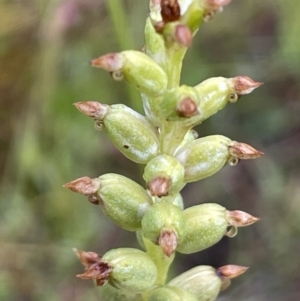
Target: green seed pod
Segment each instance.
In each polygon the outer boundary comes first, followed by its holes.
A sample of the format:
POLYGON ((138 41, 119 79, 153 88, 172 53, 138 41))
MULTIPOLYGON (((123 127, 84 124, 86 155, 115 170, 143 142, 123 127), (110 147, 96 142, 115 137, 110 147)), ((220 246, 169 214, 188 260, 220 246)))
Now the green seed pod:
POLYGON ((130 179, 120 175, 114 174, 106 174, 98 178, 100 181, 100 187, 97 194, 102 202, 100 200, 100 205, 104 213, 109 217, 117 224, 124 229, 131 231, 135 231, 141 228, 141 221, 144 214, 151 204, 151 198, 143 188, 143 187, 130 179))
POLYGON ((119 150, 128 158, 135 162, 144 164, 157 155, 159 151, 159 147, 156 130, 147 120, 146 118, 133 110, 123 105, 113 105, 108 112, 103 121, 104 122, 105 130, 110 139, 119 150))
POLYGON ((212 301, 216 299, 219 293, 222 286, 222 281, 220 277, 216 273, 215 269, 210 266, 198 266, 178 276, 172 280, 167 284, 170 286, 174 286, 185 290, 196 295, 198 301, 212 301))
POLYGON ((110 106, 92 101, 80 102, 75 104, 78 110, 96 120, 96 124, 101 127, 103 125, 105 131, 112 142, 118 150, 131 160, 137 163, 145 164, 159 153, 159 147, 157 131, 148 121, 145 117, 125 105, 119 104, 110 106))
POLYGON ((116 80, 120 80, 124 77, 127 82, 141 92, 149 96, 156 97, 163 94, 165 89, 166 89, 168 80, 165 72, 156 62, 143 52, 131 50, 127 50, 119 53, 110 53, 93 60, 91 63, 93 67, 99 67, 111 72, 114 79, 116 80))
POLYGON ((149 301, 198 301, 198 298, 193 294, 185 290, 174 287, 169 286, 165 286, 156 289, 152 291, 148 300, 149 301))
POLYGON ((189 119, 196 115, 198 116, 202 114, 199 110, 199 102, 197 92, 193 87, 185 86, 187 85, 183 85, 179 87, 169 90, 167 90, 164 96, 163 100, 160 105, 161 116, 168 121, 183 120, 189 119))
POLYGON ((107 262, 112 268, 112 271, 110 275, 109 282, 112 285, 118 288, 135 292, 138 292, 149 289, 155 284, 157 276, 157 269, 154 263, 148 255, 144 252, 136 249, 130 248, 122 248, 108 251, 102 258, 102 260, 107 262))
POLYGON ((159 244, 166 255, 169 256, 176 250, 177 245, 181 243, 184 239, 186 234, 186 222, 184 217, 183 212, 179 207, 174 205, 167 202, 161 202, 156 204, 155 204, 149 208, 143 217, 142 222, 142 228, 144 237, 150 240, 155 243, 159 244))
POLYGON ((151 193, 151 195, 160 197, 169 195, 176 194, 185 186, 184 177, 185 170, 181 163, 180 163, 174 158, 170 156, 166 155, 160 155, 149 161, 145 168, 143 176, 151 193))
POLYGON ((136 231, 141 229, 141 221, 144 214, 152 204, 152 200, 148 193, 140 185, 128 178, 117 174, 110 173, 102 175, 98 178, 94 179, 87 177, 80 178, 64 185, 64 187, 68 188, 72 191, 86 195, 91 203, 99 204, 106 215, 118 225, 122 228, 131 231, 136 231))
POLYGON ((200 105, 202 113, 201 119, 197 120, 197 124, 208 118, 213 115, 226 106, 228 102, 234 103, 239 99, 240 95, 251 93, 254 89, 262 85, 262 83, 254 81, 248 77, 244 76, 237 76, 239 77, 232 78, 216 77, 207 79, 195 87, 196 91, 197 90, 201 105, 200 105))
POLYGON ((202 205, 193 206, 184 210, 183 212, 187 225, 187 229, 185 237, 183 242, 178 245, 177 250, 178 252, 186 254, 194 253, 200 251, 209 247, 221 240, 227 231, 227 227, 230 225, 227 219, 226 209, 218 204, 200 204, 202 205))
POLYGON ((214 135, 198 139, 188 143, 183 147, 176 152, 175 158, 184 166, 185 170, 185 176, 184 180, 187 182, 193 182, 211 176, 222 168, 230 157, 229 150, 230 139, 224 136, 218 135, 214 135))
POLYGON ((125 290, 121 290, 114 287, 109 284, 105 285, 99 289, 102 301, 143 301, 143 299, 141 293, 133 293, 129 291, 125 290))
POLYGON ((245 272, 249 268, 235 265, 227 265, 220 268, 216 269, 210 266, 198 266, 188 271, 183 273, 170 281, 167 286, 173 286, 187 291, 197 296, 197 301, 214 301, 217 297, 220 291, 226 289, 230 284, 230 279, 237 277, 245 272))

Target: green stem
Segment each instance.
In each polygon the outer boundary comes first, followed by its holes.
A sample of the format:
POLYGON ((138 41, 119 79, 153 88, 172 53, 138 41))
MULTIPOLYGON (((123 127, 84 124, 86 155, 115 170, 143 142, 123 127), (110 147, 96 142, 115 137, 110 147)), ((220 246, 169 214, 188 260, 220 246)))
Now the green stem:
POLYGON ((164 254, 160 246, 153 244, 150 240, 143 238, 144 243, 147 250, 147 253, 152 259, 156 265, 158 270, 158 275, 157 279, 156 284, 160 286, 164 285, 167 279, 169 268, 175 257, 175 253, 174 253, 169 257, 164 254))
POLYGON ((175 152, 178 147, 182 142, 183 141, 186 134, 190 128, 190 126, 184 126, 181 122, 173 121, 162 121, 160 140, 160 146, 161 152, 168 155, 173 156, 175 152))

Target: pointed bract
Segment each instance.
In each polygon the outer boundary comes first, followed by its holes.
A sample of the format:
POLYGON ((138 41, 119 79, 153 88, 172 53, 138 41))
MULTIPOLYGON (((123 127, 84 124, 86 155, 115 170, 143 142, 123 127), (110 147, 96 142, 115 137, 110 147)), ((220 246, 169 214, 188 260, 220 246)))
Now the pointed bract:
POLYGON ((161 247, 165 255, 166 255, 169 257, 174 253, 177 247, 178 243, 178 238, 176 232, 168 230, 164 230, 164 228, 161 232, 160 237, 159 235, 158 243, 161 247))
POLYGON ((228 217, 228 221, 230 224, 231 225, 237 227, 241 227, 250 225, 260 220, 259 219, 259 218, 253 216, 245 212, 237 210, 233 210, 235 211, 227 211, 228 217))
POLYGON ((235 278, 242 274, 248 270, 248 267, 241 266, 237 265, 227 265, 221 267, 216 270, 217 274, 222 278, 231 279, 235 278))
POLYGON ((251 146, 245 143, 238 142, 234 141, 232 141, 229 146, 229 154, 234 157, 241 159, 255 159, 261 157, 264 153, 259 151, 255 149, 251 146))
POLYGON ((63 185, 63 187, 70 189, 72 191, 85 195, 91 195, 96 193, 100 187, 100 180, 96 178, 97 179, 92 179, 88 177, 82 177, 77 179, 63 185))
POLYGON ((82 113, 88 116, 98 120, 98 119, 102 120, 106 114, 109 108, 109 106, 105 104, 102 104, 98 102, 94 101, 89 101, 85 102, 80 102, 74 103, 75 107, 82 113))

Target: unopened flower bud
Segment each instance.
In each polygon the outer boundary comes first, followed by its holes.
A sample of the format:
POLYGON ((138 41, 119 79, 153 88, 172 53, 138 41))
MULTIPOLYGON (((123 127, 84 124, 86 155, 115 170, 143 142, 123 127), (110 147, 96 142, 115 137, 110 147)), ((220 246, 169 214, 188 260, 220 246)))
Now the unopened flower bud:
POLYGON ((187 225, 186 235, 183 242, 178 245, 177 250, 182 253, 188 254, 197 252, 207 248, 215 244, 222 239, 224 235, 231 237, 233 237, 238 231, 227 231, 228 227, 232 226, 233 228, 246 226, 260 220, 244 212, 228 211, 223 207, 217 204, 200 204, 202 205, 193 206, 184 210, 183 212, 187 225))
POLYGON ((182 85, 183 86, 166 91, 163 100, 160 105, 160 110, 161 116, 167 120, 171 121, 178 120, 184 120, 192 117, 196 115, 201 116, 201 112, 199 109, 199 102, 197 92, 193 87, 182 85))
POLYGON ((165 196, 178 193, 185 185, 184 178, 184 167, 174 158, 170 156, 166 155, 160 155, 149 161, 145 168, 144 172, 143 177, 147 184, 148 188, 153 196, 165 196))
POLYGON ((157 63, 144 53, 139 51, 129 50, 118 53, 109 53, 91 61, 92 66, 102 68, 112 73, 113 77, 116 73, 118 78, 123 74, 126 81, 141 92, 153 97, 156 96, 162 95, 167 86, 167 77, 164 71, 157 63))
POLYGON ((236 102, 241 95, 247 94, 251 92, 256 88, 262 85, 262 83, 254 81, 248 77, 242 76, 237 76, 239 77, 232 78, 216 77, 207 79, 195 87, 196 91, 197 90, 203 114, 202 119, 197 122, 199 123, 213 115, 225 107, 228 102, 236 102))
POLYGON ((157 155, 159 151, 159 146, 157 134, 157 130, 150 124, 146 118, 130 108, 124 105, 120 104, 109 106, 93 101, 86 102, 81 102, 75 103, 76 108, 83 113, 95 119, 97 123, 103 124, 103 127, 108 136, 117 149, 121 152, 128 158, 133 161, 139 163, 144 164, 157 155))
POLYGON ((148 194, 140 185, 128 178, 117 174, 110 173, 101 176, 95 179, 91 179, 87 177, 80 178, 64 185, 64 187, 68 188, 71 190, 88 196, 88 199, 94 203, 98 202, 105 214, 118 225, 122 228, 131 231, 138 231, 141 227, 141 221, 144 214, 151 205, 152 203, 151 197, 148 194))
POLYGON ((167 202, 160 202, 150 207, 145 214, 142 220, 142 228, 144 237, 160 245, 164 253, 169 257, 176 249, 177 245, 181 243, 184 239, 186 231, 186 222, 181 209, 177 206, 171 204, 167 202))
POLYGON ((185 290, 197 296, 197 301, 214 301, 217 297, 220 291, 224 289, 225 285, 230 285, 230 279, 238 276, 248 269, 245 267, 230 265, 219 268, 220 269, 216 269, 210 266, 198 266, 188 271, 183 273, 172 280, 168 284, 168 286, 172 286, 180 288, 185 290))
POLYGON ((157 269, 154 263, 148 255, 142 251, 131 248, 122 248, 118 249, 114 249, 107 252, 102 258, 93 252, 87 252, 76 250, 76 252, 86 269, 85 273, 76 276, 85 279, 96 279, 97 285, 101 286, 106 284, 107 282, 117 288, 135 292, 139 292, 151 288, 155 283, 157 276, 157 269))
POLYGON ((168 286, 172 286, 180 288, 185 290, 197 296, 197 301, 212 301, 216 299, 220 291, 222 284, 222 280, 217 274, 214 268, 210 266, 198 266, 194 268, 185 272, 173 279, 168 283, 168 286))
POLYGON ((211 176, 222 168, 227 162, 234 167, 239 159, 254 159, 260 157, 263 153, 258 151, 246 144, 235 142, 224 136, 218 135, 213 135, 194 140, 194 141, 189 142, 176 152, 175 157, 185 168, 185 182, 192 182, 211 176))
POLYGON ((227 266, 223 266, 217 269, 216 271, 221 278, 228 279, 232 279, 237 277, 242 274, 248 270, 248 267, 241 266, 235 265, 225 265, 227 266))
POLYGON ((179 19, 181 15, 180 12, 180 6, 178 2, 178 0, 161 0, 161 11, 162 21, 165 23, 171 22, 175 21, 179 19))
POLYGON ((160 287, 153 290, 150 295, 148 301, 198 301, 198 300, 197 296, 185 290, 178 288, 179 287, 163 286, 165 287, 160 287))

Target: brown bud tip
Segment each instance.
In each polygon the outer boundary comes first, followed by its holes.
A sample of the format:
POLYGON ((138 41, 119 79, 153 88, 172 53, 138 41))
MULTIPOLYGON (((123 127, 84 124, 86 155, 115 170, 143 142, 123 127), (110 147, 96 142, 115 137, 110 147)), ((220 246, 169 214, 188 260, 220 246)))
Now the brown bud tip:
POLYGON ((100 119, 102 120, 107 112, 109 106, 95 101, 89 101, 85 102, 80 102, 74 103, 74 106, 82 113, 86 115, 95 119, 100 119))
POLYGON ((234 141, 230 144, 229 148, 229 152, 231 156, 241 159, 255 159, 261 157, 264 153, 257 150, 247 144, 234 141))
POLYGON ((174 231, 170 230, 162 230, 159 237, 158 242, 158 243, 161 247, 165 255, 169 257, 174 253, 176 249, 178 244, 178 240, 177 235, 174 231))
POLYGON ((165 26, 165 23, 162 21, 158 22, 157 22, 153 24, 154 28, 157 33, 162 34, 164 30, 165 26))
POLYGON ((245 272, 249 268, 247 267, 235 265, 227 265, 222 267, 221 267, 216 270, 217 274, 222 278, 232 279, 237 277, 245 272))
POLYGON ((158 176, 147 183, 147 186, 152 196, 159 196, 157 197, 167 196, 171 185, 171 180, 167 178, 160 176, 158 176))
POLYGON ((106 262, 102 262, 102 260, 97 253, 93 252, 87 252, 80 250, 74 249, 75 252, 85 267, 86 270, 85 273, 76 275, 76 277, 78 277, 82 279, 95 279, 98 286, 102 286, 106 284, 108 281, 109 276, 112 270, 111 266, 107 263, 106 262))
POLYGON ((263 82, 256 82, 250 78, 246 76, 239 76, 232 78, 232 79, 234 87, 234 91, 239 95, 249 94, 250 93, 255 89, 263 85, 263 82))
POLYGON ((204 1, 204 7, 208 10, 218 10, 229 4, 229 3, 233 1, 231 0, 208 0, 204 1))
POLYGON ((79 250, 75 248, 73 248, 73 250, 76 254, 80 260, 83 265, 87 268, 91 265, 95 263, 97 263, 101 261, 101 258, 97 253, 89 251, 90 252, 82 251, 84 250, 79 250))
POLYGON ((233 211, 227 211, 228 219, 229 224, 236 227, 242 227, 250 225, 260 220, 259 219, 259 218, 253 216, 245 212, 237 210, 233 211))
POLYGON ((102 68, 110 72, 121 70, 123 67, 123 59, 121 54, 117 53, 109 53, 98 58, 94 59, 91 61, 91 65, 94 67, 102 68))
POLYGON ((70 189, 72 191, 82 194, 87 195, 91 195, 96 193, 100 187, 100 180, 96 178, 97 179, 92 179, 88 177, 82 177, 70 182, 63 185, 63 187, 70 189))
POLYGON ((183 25, 177 25, 175 30, 175 34, 174 37, 177 43, 185 47, 189 47, 191 45, 193 37, 191 32, 189 28, 187 26, 183 25))
POLYGON ((180 17, 180 6, 178 2, 178 0, 161 0, 161 14, 162 18, 165 23, 175 21, 179 19, 180 17))
POLYGON ((191 117, 199 114, 199 112, 196 104, 194 100, 189 97, 187 97, 183 99, 179 104, 176 111, 177 111, 177 115, 180 117, 191 117))

